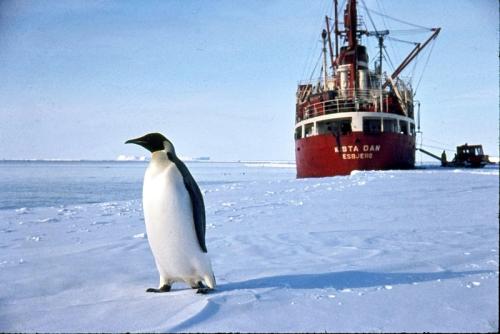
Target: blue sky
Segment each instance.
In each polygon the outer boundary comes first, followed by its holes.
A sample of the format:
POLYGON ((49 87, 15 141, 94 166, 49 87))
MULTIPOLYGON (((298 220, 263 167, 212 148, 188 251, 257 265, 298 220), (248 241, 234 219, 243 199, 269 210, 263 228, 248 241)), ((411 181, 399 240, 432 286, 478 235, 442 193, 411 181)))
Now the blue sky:
MULTIPOLYGON (((120 1, 1 1, 0 9, 0 159, 54 158, 73 159, 115 159, 119 154, 146 155, 137 147, 123 144, 124 140, 158 130, 172 140, 181 156, 209 156, 215 160, 264 159, 294 160, 293 135, 296 83, 309 77, 312 61, 318 54, 323 18, 331 3, 326 0, 307 0, 120 1)), ((483 144, 487 153, 498 156, 498 2, 494 0, 472 0, 400 1, 366 0, 366 6, 423 26, 439 26, 443 29, 436 43, 415 97, 422 102, 422 127, 424 144, 449 148, 466 142, 483 144)), ((393 37, 422 41, 425 35, 393 37)))

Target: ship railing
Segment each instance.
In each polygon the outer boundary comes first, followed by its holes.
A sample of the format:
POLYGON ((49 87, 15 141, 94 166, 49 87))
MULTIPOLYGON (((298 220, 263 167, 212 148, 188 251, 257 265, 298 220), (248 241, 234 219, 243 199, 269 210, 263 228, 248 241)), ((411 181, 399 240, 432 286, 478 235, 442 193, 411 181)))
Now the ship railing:
MULTIPOLYGON (((315 117, 329 114, 362 111, 385 111, 388 109, 385 105, 380 106, 380 90, 369 89, 365 90, 361 90, 347 90, 339 91, 339 96, 336 98, 311 104, 306 107, 300 120, 303 120, 315 117)), ((384 92, 384 96, 386 96, 387 92, 384 92)))

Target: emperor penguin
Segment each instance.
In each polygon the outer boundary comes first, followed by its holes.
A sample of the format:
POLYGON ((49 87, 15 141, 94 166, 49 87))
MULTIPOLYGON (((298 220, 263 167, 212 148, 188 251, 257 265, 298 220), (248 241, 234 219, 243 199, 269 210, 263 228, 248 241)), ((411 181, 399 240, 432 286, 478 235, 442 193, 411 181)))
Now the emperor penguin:
POLYGON ((206 293, 215 288, 216 283, 205 242, 206 219, 203 197, 199 187, 186 166, 177 156, 172 142, 159 133, 150 133, 141 137, 124 142, 140 145, 152 153, 151 160, 146 170, 143 185, 143 209, 148 240, 160 276, 158 288, 148 288, 146 292, 168 292, 174 282, 185 282, 199 293, 206 293))

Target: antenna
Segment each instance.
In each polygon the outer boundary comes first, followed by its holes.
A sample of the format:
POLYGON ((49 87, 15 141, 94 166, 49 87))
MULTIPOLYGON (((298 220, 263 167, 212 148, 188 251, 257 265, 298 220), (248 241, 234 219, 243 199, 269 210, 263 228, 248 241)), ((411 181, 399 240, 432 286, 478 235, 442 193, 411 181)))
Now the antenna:
POLYGON ((389 35, 389 30, 381 30, 379 31, 369 31, 363 32, 368 36, 375 36, 378 38, 379 54, 379 67, 377 71, 381 79, 382 73, 382 64, 383 56, 384 40, 385 36, 389 35))

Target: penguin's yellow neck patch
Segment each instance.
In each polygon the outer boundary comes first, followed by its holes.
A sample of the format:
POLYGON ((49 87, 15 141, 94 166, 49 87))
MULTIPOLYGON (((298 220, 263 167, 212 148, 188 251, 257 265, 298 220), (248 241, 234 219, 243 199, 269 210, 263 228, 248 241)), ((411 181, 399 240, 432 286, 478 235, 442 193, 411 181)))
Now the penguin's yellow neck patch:
POLYGON ((152 160, 163 160, 167 159, 167 156, 165 151, 163 150, 159 150, 161 151, 156 151, 152 153, 152 160))

